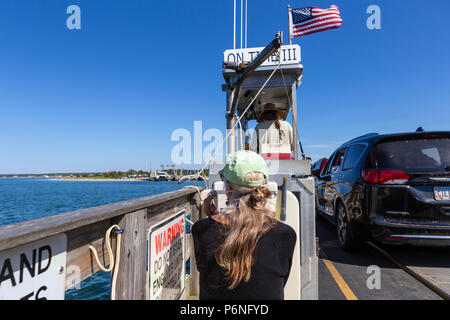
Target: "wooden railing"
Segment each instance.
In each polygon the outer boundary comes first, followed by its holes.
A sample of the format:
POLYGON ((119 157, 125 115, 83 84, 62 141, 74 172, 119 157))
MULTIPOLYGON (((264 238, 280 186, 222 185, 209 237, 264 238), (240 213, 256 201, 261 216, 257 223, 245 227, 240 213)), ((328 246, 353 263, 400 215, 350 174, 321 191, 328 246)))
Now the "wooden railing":
MULTIPOLYGON (((183 188, 176 191, 95 207, 0 227, 0 254, 8 250, 49 237, 64 233, 67 237, 66 262, 66 279, 70 278, 69 270, 78 270, 78 278, 80 282, 99 270, 89 246, 96 247, 100 261, 105 265, 109 265, 109 258, 106 248, 105 232, 110 226, 117 224, 125 230, 121 236, 119 271, 116 284, 116 299, 129 299, 136 300, 145 299, 148 288, 146 282, 147 254, 147 235, 150 228, 168 217, 182 210, 186 210, 186 215, 190 215, 190 221, 198 221, 201 212, 199 192, 193 188, 183 188)), ((191 248, 192 241, 190 234, 186 234, 185 251, 186 260, 190 258, 191 268, 185 282, 185 289, 181 299, 191 299, 198 296, 198 275, 195 265, 195 257, 191 248)), ((65 290, 74 287, 77 283, 65 280, 65 290)), ((115 242, 113 237, 112 248, 115 253, 115 242)))

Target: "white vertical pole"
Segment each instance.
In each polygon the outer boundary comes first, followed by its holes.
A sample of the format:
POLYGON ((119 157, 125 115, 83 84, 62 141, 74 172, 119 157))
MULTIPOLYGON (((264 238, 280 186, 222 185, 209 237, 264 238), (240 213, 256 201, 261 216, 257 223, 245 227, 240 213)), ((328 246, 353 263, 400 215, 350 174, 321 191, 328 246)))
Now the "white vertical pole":
POLYGON ((234 0, 234 22, 233 39, 233 49, 236 49, 236 0, 234 0))
POLYGON ((226 142, 227 148, 227 155, 236 151, 236 131, 234 126, 236 122, 236 117, 233 115, 228 114, 231 108, 232 102, 234 98, 235 92, 235 90, 233 90, 227 89, 227 121, 226 126, 227 124, 227 129, 226 134, 228 135, 227 138, 226 142), (231 129, 231 134, 230 132, 231 129))
POLYGON ((241 0, 241 11, 240 18, 241 16, 240 31, 240 46, 242 50, 243 42, 243 0, 241 0))
POLYGON ((245 0, 245 48, 247 48, 247 24, 248 24, 247 20, 248 4, 247 0, 245 0))

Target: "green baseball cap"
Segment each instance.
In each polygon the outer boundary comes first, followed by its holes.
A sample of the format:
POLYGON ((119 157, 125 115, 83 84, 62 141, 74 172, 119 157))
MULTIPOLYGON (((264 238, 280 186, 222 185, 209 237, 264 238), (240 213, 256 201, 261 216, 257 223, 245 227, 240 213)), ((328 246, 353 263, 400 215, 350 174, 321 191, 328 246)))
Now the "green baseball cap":
POLYGON ((228 154, 226 158, 226 164, 224 168, 218 172, 223 175, 226 180, 234 184, 251 187, 258 187, 267 183, 268 179, 268 169, 265 161, 261 155, 252 151, 245 150, 241 150, 236 152, 228 154), (260 172, 264 174, 265 178, 264 180, 256 181, 245 181, 245 176, 251 172, 260 172))

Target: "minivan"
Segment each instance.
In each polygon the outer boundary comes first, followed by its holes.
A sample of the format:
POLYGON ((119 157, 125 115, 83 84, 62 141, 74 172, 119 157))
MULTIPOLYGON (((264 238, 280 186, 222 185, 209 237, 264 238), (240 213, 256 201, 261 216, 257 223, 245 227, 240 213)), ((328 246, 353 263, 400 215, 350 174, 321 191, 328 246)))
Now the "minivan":
POLYGON ((335 150, 321 171, 315 170, 316 184, 317 212, 335 224, 338 245, 345 250, 356 250, 366 241, 372 239, 383 243, 450 246, 450 132, 425 132, 421 130, 413 133, 385 134, 372 133, 348 141, 335 150))

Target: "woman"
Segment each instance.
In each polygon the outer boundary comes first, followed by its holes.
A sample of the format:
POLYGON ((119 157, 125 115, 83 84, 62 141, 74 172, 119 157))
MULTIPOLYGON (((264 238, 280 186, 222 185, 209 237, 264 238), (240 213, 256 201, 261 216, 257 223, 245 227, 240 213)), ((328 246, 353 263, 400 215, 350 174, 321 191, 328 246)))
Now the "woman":
POLYGON ((277 109, 273 103, 267 103, 264 108, 258 119, 258 124, 253 135, 252 140, 251 150, 262 155, 264 159, 271 160, 291 160, 291 153, 295 148, 293 132, 292 126, 286 121, 280 120, 286 118, 287 112, 282 110, 277 109))
POLYGON ((276 220, 275 213, 265 208, 266 200, 271 197, 271 193, 266 186, 268 176, 266 163, 261 156, 251 151, 242 150, 227 156, 227 162, 221 173, 226 186, 226 193, 228 200, 228 209, 218 214, 211 202, 215 195, 208 196, 204 203, 205 212, 209 217, 198 221, 193 225, 192 230, 197 266, 200 273, 200 299, 284 299, 284 288, 290 272, 293 253, 296 241, 296 232, 289 226, 276 220))

